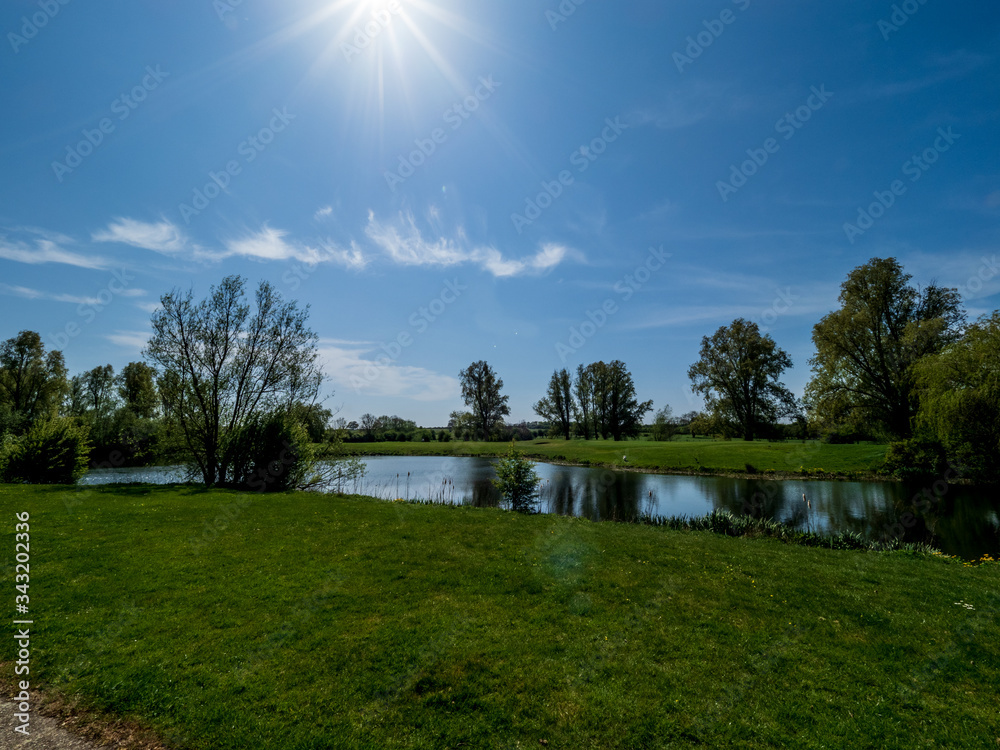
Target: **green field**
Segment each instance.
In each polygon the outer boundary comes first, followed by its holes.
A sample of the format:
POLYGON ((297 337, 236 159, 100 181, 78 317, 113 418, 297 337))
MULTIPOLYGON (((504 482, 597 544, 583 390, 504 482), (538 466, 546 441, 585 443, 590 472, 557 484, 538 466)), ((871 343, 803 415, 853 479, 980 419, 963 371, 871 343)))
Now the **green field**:
MULTIPOLYGON (((878 474, 888 446, 877 444, 828 444, 817 441, 799 442, 781 442, 699 439, 688 438, 665 442, 638 440, 621 442, 548 439, 539 439, 516 443, 529 457, 587 465, 622 467, 667 473, 744 474, 751 468, 751 473, 861 479, 883 478, 878 474)), ((347 445, 348 450, 363 455, 428 455, 495 456, 506 452, 508 443, 451 441, 446 443, 434 442, 398 442, 352 443, 347 445)))
MULTIPOLYGON (((32 682, 51 696, 74 700, 90 713, 137 721, 181 748, 568 748, 987 748, 1000 742, 995 686, 1000 685, 1000 565, 972 567, 940 557, 837 551, 547 515, 524 516, 491 509, 438 507, 309 494, 266 496, 180 487, 73 488, 0 486, 7 596, 13 605, 14 512, 31 513, 32 682)), ((0 657, 10 663, 15 645, 7 638, 0 657)))

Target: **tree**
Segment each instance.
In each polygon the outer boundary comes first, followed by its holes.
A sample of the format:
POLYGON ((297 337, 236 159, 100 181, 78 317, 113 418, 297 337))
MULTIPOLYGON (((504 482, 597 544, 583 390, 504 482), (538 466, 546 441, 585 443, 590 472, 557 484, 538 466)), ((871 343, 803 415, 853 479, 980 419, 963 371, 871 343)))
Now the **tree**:
POLYGON ((938 352, 958 338, 965 318, 957 290, 931 285, 920 291, 909 285, 910 278, 894 258, 876 259, 853 270, 842 285, 840 296, 841 308, 828 314, 814 328, 812 337, 817 352, 810 362, 814 374, 805 392, 812 410, 821 420, 834 423, 846 421, 897 437, 909 437, 918 405, 914 388, 913 367, 921 358, 938 352))
POLYGON ((160 298, 162 307, 152 315, 153 333, 144 355, 156 367, 168 391, 164 398, 170 413, 179 423, 187 446, 207 486, 227 485, 232 479, 231 468, 236 456, 229 452, 229 444, 241 429, 263 415, 287 411, 297 400, 309 404, 315 400, 322 378, 317 361, 317 335, 307 327, 308 308, 299 311, 295 302, 285 303, 269 282, 261 282, 256 292, 253 312, 245 300, 245 282, 240 276, 228 276, 203 300, 196 303, 190 290, 185 294, 176 289, 160 298))
POLYGON ((0 344, 0 406, 9 413, 8 425, 17 433, 23 433, 37 420, 55 416, 68 389, 62 351, 53 351, 46 353, 40 335, 33 331, 26 330, 0 344))
POLYGON ((456 439, 469 439, 474 428, 475 419, 470 412, 463 412, 456 410, 451 413, 449 419, 448 428, 454 432, 456 439))
POLYGON ((590 370, 582 365, 578 365, 575 389, 579 417, 578 428, 582 431, 584 439, 588 440, 590 436, 590 426, 592 421, 593 403, 593 385, 590 370))
POLYGON ((596 411, 600 418, 601 432, 604 437, 610 437, 616 441, 638 435, 646 413, 652 410, 652 401, 638 402, 632 377, 624 363, 618 359, 606 365, 602 362, 596 363, 594 379, 596 411))
POLYGON ((509 415, 508 396, 500 394, 504 383, 485 361, 477 361, 459 373, 463 400, 471 408, 475 421, 484 441, 489 441, 496 427, 503 423, 503 417, 509 415))
POLYGON ((98 366, 83 374, 84 403, 89 411, 97 418, 105 418, 109 416, 114 407, 114 396, 115 374, 111 364, 103 366, 98 366))
POLYGON ((928 437, 941 443, 948 458, 963 469, 963 475, 976 480, 995 481, 1000 477, 1000 311, 996 311, 989 317, 985 316, 969 327, 961 339, 949 345, 940 352, 920 360, 914 367, 915 383, 919 393, 918 429, 928 437))
POLYGON ((518 512, 529 513, 534 511, 538 490, 539 478, 534 470, 532 463, 524 457, 522 453, 516 450, 512 441, 507 454, 496 462, 495 467, 497 478, 492 481, 513 510, 518 512))
POLYGON ((720 327, 711 337, 705 336, 702 340, 699 360, 689 368, 688 375, 693 384, 692 389, 703 396, 708 407, 717 418, 733 421, 739 426, 745 440, 752 441, 761 426, 774 423, 779 417, 790 415, 796 408, 794 395, 778 380, 784 370, 792 366, 791 358, 779 348, 770 336, 761 334, 756 323, 739 318, 727 327, 720 327))
POLYGON ((575 408, 572 393, 570 375, 565 368, 558 372, 554 372, 550 380, 546 397, 538 401, 534 406, 535 413, 551 424, 554 430, 569 440, 573 415, 575 408))
POLYGON ((372 414, 366 413, 362 415, 360 422, 360 426, 368 440, 374 441, 375 437, 375 431, 381 428, 381 424, 378 419, 372 414))
POLYGON ((118 394, 127 408, 140 418, 150 419, 155 416, 158 403, 158 395, 154 380, 155 372, 150 366, 143 362, 129 362, 118 375, 118 394))
POLYGON ((659 441, 670 441, 677 431, 677 425, 672 415, 672 409, 668 404, 655 413, 652 435, 654 440, 659 441))

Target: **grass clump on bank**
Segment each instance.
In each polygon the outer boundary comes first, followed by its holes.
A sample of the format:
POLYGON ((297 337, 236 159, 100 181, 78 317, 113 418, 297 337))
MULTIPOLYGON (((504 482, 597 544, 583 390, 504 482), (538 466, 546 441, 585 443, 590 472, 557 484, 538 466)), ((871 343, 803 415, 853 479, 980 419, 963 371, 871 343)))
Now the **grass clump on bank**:
MULTIPOLYGON (((863 554, 637 525, 594 523, 572 518, 396 503, 304 493, 268 496, 189 487, 0 487, 0 512, 31 512, 33 684, 78 700, 88 709, 140 721, 188 748, 347 748, 546 747, 913 747, 915 737, 931 746, 988 747, 1000 738, 994 686, 1000 682, 999 566, 967 568, 947 560, 909 554, 863 554)), ((14 555, 12 523, 0 559, 14 555)), ((7 643, 0 656, 10 662, 14 644, 7 643)))

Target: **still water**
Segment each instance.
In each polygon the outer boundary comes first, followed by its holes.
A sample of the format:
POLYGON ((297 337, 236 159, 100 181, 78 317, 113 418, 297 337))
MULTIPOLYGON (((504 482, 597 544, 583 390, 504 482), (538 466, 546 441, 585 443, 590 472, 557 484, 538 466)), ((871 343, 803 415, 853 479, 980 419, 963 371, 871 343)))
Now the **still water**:
MULTIPOLYGON (((700 516, 717 509, 766 517, 800 529, 822 533, 857 532, 870 539, 900 537, 905 541, 930 543, 947 553, 967 558, 1000 554, 1000 499, 995 489, 977 489, 961 486, 787 480, 776 481, 718 477, 693 477, 649 474, 537 463, 535 469, 540 478, 540 511, 581 516, 594 520, 632 520, 642 515, 677 516, 700 516)), ((366 457, 367 471, 363 479, 330 489, 388 499, 421 499, 493 507, 502 500, 490 481, 495 476, 490 459, 459 457, 387 457, 366 457)), ((176 466, 92 471, 79 481, 82 485, 124 482, 172 483, 184 481, 184 471, 176 466)))

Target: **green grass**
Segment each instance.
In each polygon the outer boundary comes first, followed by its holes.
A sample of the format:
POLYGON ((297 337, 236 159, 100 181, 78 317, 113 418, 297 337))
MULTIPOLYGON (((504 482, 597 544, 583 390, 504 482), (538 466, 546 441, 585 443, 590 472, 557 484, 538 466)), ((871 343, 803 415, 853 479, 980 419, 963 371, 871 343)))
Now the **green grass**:
MULTIPOLYGON (((1000 682, 1000 565, 966 566, 955 561, 925 556, 833 551, 755 540, 544 515, 525 516, 489 509, 438 507, 304 494, 271 497, 177 487, 66 488, 0 486, 1 560, 12 561, 14 512, 31 512, 32 682, 50 693, 78 699, 90 710, 139 721, 187 748, 534 748, 679 748, 834 748, 995 747, 1000 738, 995 689, 1000 682)), ((0 659, 11 661, 15 646, 7 638, 0 659)), ((11 605, 14 593, 9 567, 4 578, 11 605)))
MULTIPOLYGON (((815 441, 803 442, 781 442, 698 439, 687 438, 666 442, 639 440, 618 442, 550 439, 539 439, 516 443, 529 456, 543 460, 556 460, 586 465, 612 466, 663 472, 723 474, 742 473, 764 473, 831 478, 877 478, 888 446, 876 444, 828 444, 815 441), (627 454, 627 463, 621 460, 627 454)), ((348 449, 359 454, 376 455, 431 455, 498 456, 506 451, 507 443, 451 441, 446 443, 390 442, 348 444, 348 449)))

